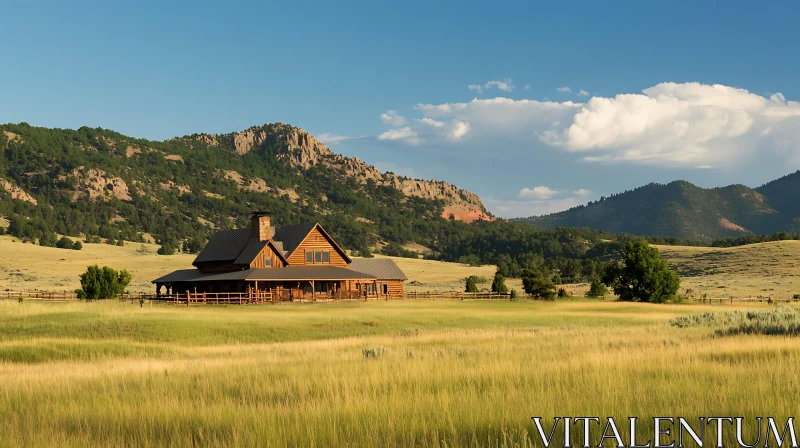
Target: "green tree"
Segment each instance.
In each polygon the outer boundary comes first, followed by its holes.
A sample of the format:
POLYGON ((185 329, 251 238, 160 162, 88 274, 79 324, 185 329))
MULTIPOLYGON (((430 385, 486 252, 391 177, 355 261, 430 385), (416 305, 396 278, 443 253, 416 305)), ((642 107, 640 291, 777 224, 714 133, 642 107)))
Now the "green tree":
POLYGON ((175 254, 176 250, 176 247, 170 242, 164 242, 159 248, 157 251, 158 256, 159 255, 171 255, 175 254))
POLYGON ((602 282, 599 278, 596 277, 592 279, 589 290, 586 294, 586 297, 603 297, 609 293, 608 289, 602 282))
POLYGON ((72 249, 75 250, 82 250, 82 245, 81 241, 77 240, 73 242, 72 249))
POLYGON ((527 294, 537 299, 550 300, 554 300, 556 293, 556 286, 552 281, 541 272, 537 271, 527 271, 523 278, 522 277, 523 288, 527 294))
POLYGON ((656 303, 663 303, 675 295, 680 286, 680 280, 676 272, 670 270, 665 260, 660 257, 658 250, 644 241, 630 241, 623 247, 620 260, 616 260, 609 264, 603 276, 603 283, 611 287, 618 296, 621 301, 636 301, 656 303))
POLYGON ((45 231, 39 239, 39 245, 43 246, 52 247, 56 247, 57 243, 56 235, 53 232, 45 231))
POLYGON ((77 290, 78 295, 80 298, 92 300, 99 299, 106 299, 115 297, 123 292, 131 280, 131 274, 126 270, 117 271, 107 266, 99 269, 98 265, 93 265, 88 267, 86 272, 80 275, 81 289, 77 290))
POLYGON ((507 293, 508 289, 505 284, 505 278, 501 273, 496 273, 493 280, 491 288, 492 288, 492 292, 507 293))
POLYGON ((466 278, 465 291, 471 293, 478 292, 477 281, 475 280, 477 280, 475 276, 470 276, 466 278))

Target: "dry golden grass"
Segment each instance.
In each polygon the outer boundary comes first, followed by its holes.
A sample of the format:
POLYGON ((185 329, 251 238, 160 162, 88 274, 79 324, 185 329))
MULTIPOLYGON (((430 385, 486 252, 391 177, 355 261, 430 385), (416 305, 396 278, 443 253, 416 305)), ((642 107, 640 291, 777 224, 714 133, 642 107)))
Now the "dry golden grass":
MULTIPOLYGON (((629 416, 752 416, 770 415, 781 418, 794 414, 800 395, 800 339, 762 336, 712 337, 708 329, 679 329, 666 325, 667 319, 687 313, 730 308, 726 306, 658 305, 580 301, 547 303, 523 302, 404 301, 387 303, 203 308, 166 307, 142 308, 117 302, 64 304, 0 302, 2 345, 0 408, 0 446, 519 446, 533 446, 536 435, 530 416, 612 416, 622 423, 629 416), (141 351, 98 352, 100 346, 140 346, 141 351), (38 337, 31 337, 30 321, 51 321, 37 329, 38 337), (45 358, 12 358, 37 349, 45 358), (355 326, 371 333, 353 336, 355 326), (227 322, 233 334, 219 332, 227 322), (372 349, 377 356, 365 357, 364 349, 372 349), (104 327, 119 324, 112 332, 104 327)), ((653 431, 647 423, 639 428, 642 437, 653 431)))
POLYGON ((675 246, 658 246, 660 252, 681 275, 681 284, 684 289, 692 289, 699 295, 706 293, 711 297, 772 297, 782 299, 787 299, 800 292, 800 241, 779 241, 728 248, 689 247, 675 246))
POLYGON ((131 272, 133 280, 129 290, 153 292, 153 286, 150 281, 176 269, 190 268, 195 256, 187 255, 159 256, 155 254, 159 246, 152 244, 126 243, 123 247, 100 244, 83 243, 83 249, 79 251, 53 248, 21 243, 19 239, 9 236, 0 236, 0 290, 28 290, 39 289, 53 291, 65 290, 70 291, 80 287, 79 276, 91 264, 105 265, 118 269, 126 269, 131 272))

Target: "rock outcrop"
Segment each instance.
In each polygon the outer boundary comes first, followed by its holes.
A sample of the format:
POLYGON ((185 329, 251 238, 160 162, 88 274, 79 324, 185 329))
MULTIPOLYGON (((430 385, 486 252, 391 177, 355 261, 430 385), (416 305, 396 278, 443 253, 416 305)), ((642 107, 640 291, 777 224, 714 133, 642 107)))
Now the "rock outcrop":
MULTIPOLYGON (((306 131, 281 123, 259 127, 254 127, 241 132, 219 135, 200 135, 194 138, 199 142, 212 146, 225 142, 239 155, 244 155, 266 144, 271 144, 277 158, 285 160, 292 166, 301 170, 306 170, 316 165, 322 165, 341 172, 343 176, 355 178, 359 183, 366 184, 370 180, 381 186, 392 186, 407 196, 433 200, 442 200, 445 205, 442 217, 469 222, 481 219, 491 221, 478 195, 443 181, 411 179, 391 173, 382 173, 373 166, 366 163, 357 158, 349 158, 335 153, 306 131)), ((251 181, 249 186, 241 179, 236 179, 238 174, 225 173, 224 177, 236 183, 241 187, 257 191, 267 190, 251 181)))

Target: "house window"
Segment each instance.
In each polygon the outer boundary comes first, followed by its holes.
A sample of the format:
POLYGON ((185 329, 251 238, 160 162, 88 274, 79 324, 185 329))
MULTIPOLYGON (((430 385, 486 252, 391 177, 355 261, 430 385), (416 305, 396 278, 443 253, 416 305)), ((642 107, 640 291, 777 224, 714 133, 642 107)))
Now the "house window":
POLYGON ((306 251, 306 264, 330 264, 330 251, 306 251))
POLYGON ((264 263, 265 267, 270 267, 272 266, 272 262, 271 258, 266 258, 264 263))

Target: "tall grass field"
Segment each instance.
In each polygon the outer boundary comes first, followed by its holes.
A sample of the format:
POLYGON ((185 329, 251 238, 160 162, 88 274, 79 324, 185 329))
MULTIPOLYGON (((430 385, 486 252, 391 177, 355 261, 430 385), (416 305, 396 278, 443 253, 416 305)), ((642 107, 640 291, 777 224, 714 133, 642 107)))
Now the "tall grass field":
MULTIPOLYGON (((626 425, 628 415, 641 417, 641 439, 652 438, 652 416, 745 416, 754 425, 756 416, 788 417, 797 413, 800 395, 800 339, 788 336, 720 333, 705 325, 671 325, 669 320, 712 311, 765 310, 767 305, 653 305, 581 300, 546 303, 523 300, 517 302, 413 301, 263 306, 196 307, 133 304, 118 301, 61 303, 0 301, 0 446, 51 447, 122 446, 320 446, 497 446, 542 446, 531 417, 540 415, 549 426, 553 416, 611 416, 626 425)), ((574 429, 575 446, 581 443, 582 432, 574 429)), ((595 447, 602 430, 592 433, 595 447)), ((704 436, 713 445, 713 430, 704 436)), ((744 434, 756 436, 750 424, 744 434)))

